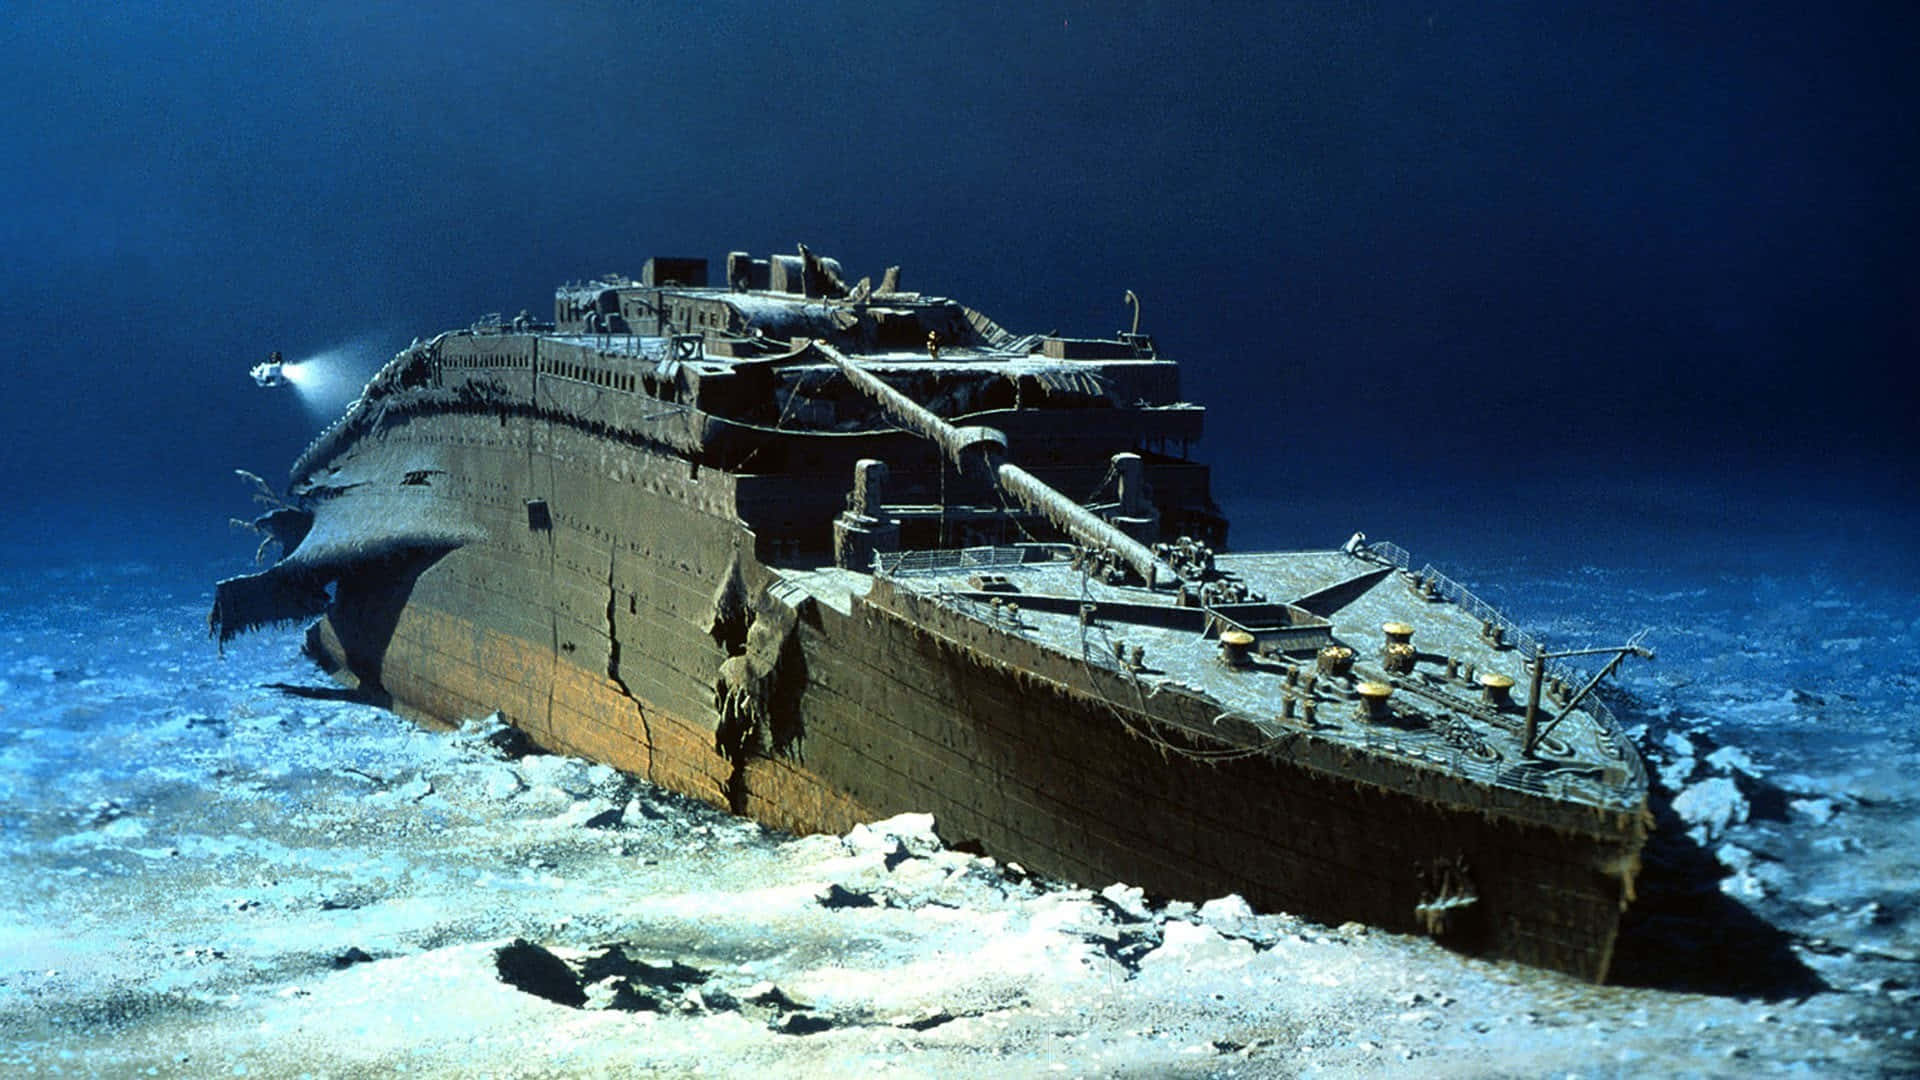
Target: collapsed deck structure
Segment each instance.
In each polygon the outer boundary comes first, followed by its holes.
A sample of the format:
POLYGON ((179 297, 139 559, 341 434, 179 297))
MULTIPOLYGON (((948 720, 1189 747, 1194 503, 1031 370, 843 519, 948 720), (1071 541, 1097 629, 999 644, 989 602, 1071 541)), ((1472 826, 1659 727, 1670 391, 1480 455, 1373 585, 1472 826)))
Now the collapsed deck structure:
POLYGON ((284 550, 270 569, 220 582, 210 623, 221 640, 266 623, 311 619, 307 649, 335 678, 404 708, 448 720, 498 711, 545 748, 583 755, 782 829, 831 832, 902 811, 933 811, 946 838, 1063 878, 1198 899, 1235 891, 1257 906, 1435 936, 1465 950, 1604 979, 1649 822, 1641 760, 1582 675, 1445 576, 1358 536, 1338 551, 1230 554, 1206 467, 1190 457, 1205 410, 1181 398, 1178 366, 1136 329, 1107 340, 1013 334, 962 303, 901 289, 897 270, 848 286, 837 263, 802 248, 793 256, 730 253, 718 283, 705 259, 651 259, 638 281, 616 276, 557 290, 553 321, 489 319, 402 350, 295 463, 283 503, 254 523, 284 550))

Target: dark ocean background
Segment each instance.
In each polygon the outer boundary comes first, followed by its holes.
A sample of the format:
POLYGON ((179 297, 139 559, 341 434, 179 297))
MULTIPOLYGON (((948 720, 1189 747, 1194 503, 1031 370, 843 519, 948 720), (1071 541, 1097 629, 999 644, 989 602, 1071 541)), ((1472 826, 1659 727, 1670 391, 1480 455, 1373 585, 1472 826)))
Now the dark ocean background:
POLYGON ((1920 18, 1911 4, 1144 3, 673 5, 599 2, 258 5, 196 3, 0 6, 0 337, 9 360, 0 413, 0 751, 47 716, 73 740, 18 785, 59 802, 62 776, 113 723, 135 732, 209 693, 224 702, 303 666, 292 634, 218 676, 181 659, 215 577, 244 569, 257 539, 227 524, 254 511, 236 467, 275 481, 331 415, 246 378, 271 350, 363 377, 408 343, 496 312, 550 313, 554 286, 670 256, 789 252, 801 241, 862 277, 901 264, 904 287, 958 298, 1011 329, 1103 337, 1128 326, 1127 289, 1142 298, 1141 329, 1183 365, 1184 393, 1209 407, 1203 456, 1240 548, 1335 546, 1359 529, 1441 566, 1558 647, 1616 643, 1643 627, 1661 659, 1628 667, 1609 694, 1672 787, 1738 780, 1751 821, 1689 843, 1688 860, 1735 876, 1702 887, 1672 933, 1638 930, 1640 984, 1783 996, 1823 983, 1912 1054, 1920 933, 1910 829, 1920 818, 1920 618, 1920 18), (117 705, 60 705, 81 690, 117 705), (111 631, 129 602, 144 621, 111 631))
POLYGON ((665 255, 784 251, 803 241, 863 276, 898 262, 906 285, 960 298, 1011 328, 1102 335, 1127 325, 1124 289, 1143 298, 1142 328, 1186 365, 1186 392, 1211 406, 1206 451, 1244 543, 1337 543, 1356 527, 1423 549, 1532 535, 1641 547, 1678 523, 1724 525, 1730 543, 1794 543, 1913 570, 1920 278, 1916 229, 1920 45, 1911 4, 1620 5, 1043 3, 1007 5, 713 4, 692 8, 575 2, 442 5, 13 4, 1 14, 0 314, 13 376, 0 400, 7 558, 86 561, 101 552, 225 551, 224 518, 247 507, 232 467, 276 479, 321 423, 290 396, 259 393, 243 374, 272 349, 293 359, 342 350, 367 371, 408 342, 498 311, 549 311, 553 286, 665 255))

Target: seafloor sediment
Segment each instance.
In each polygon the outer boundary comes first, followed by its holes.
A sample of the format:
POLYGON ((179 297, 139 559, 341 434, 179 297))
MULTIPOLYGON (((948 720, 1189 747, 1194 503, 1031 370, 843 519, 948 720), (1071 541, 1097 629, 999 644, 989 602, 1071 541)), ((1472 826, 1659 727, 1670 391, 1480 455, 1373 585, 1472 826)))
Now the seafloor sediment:
POLYGON ((1895 1073, 1919 1066, 1920 917, 1909 894, 1916 820, 1914 712, 1880 663, 1916 629, 1893 605, 1821 573, 1693 583, 1595 568, 1504 577, 1513 608, 1560 611, 1555 640, 1615 635, 1614 606, 1684 612, 1654 627, 1663 662, 1627 673, 1618 702, 1673 796, 1622 959, 1629 986, 1591 987, 1549 973, 1458 958, 1423 941, 1251 911, 1233 897, 1154 903, 1118 882, 1075 888, 940 846, 925 820, 907 818, 845 837, 785 838, 570 758, 522 756, 495 725, 431 732, 332 692, 297 654, 297 631, 258 635, 217 656, 201 635, 205 573, 125 565, 0 573, 0 858, 0 1067, 40 1074, 349 1074, 400 1067, 429 1074, 630 1072, 796 1075, 880 1068, 892 1075, 1180 1074, 1739 1075, 1784 1068, 1827 1074, 1895 1073))

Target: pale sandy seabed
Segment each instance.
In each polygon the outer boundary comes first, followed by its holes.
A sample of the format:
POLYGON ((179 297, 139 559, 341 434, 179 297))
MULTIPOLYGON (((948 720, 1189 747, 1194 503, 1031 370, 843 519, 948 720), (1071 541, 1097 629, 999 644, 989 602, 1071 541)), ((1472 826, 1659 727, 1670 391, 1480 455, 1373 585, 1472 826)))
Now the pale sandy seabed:
MULTIPOLYGON (((1730 871, 1715 895, 1762 927, 1756 939, 1670 948, 1659 935, 1690 932, 1684 918, 1642 930, 1642 970, 1667 968, 1660 987, 1591 987, 1549 973, 1464 959, 1421 940, 1249 911, 1237 899, 1146 905, 1135 891, 1037 882, 1000 863, 940 847, 922 820, 906 818, 847 837, 786 838, 570 758, 502 758, 484 722, 436 733, 361 703, 293 694, 275 685, 324 689, 289 628, 238 642, 221 659, 204 637, 204 588, 179 572, 126 564, 83 571, 10 572, 0 577, 0 845, 0 1071, 23 1075, 430 1075, 1423 1076, 1860 1075, 1920 1068, 1914 826, 1912 718, 1816 685, 1783 685, 1750 675, 1732 640, 1629 675, 1621 701, 1679 787, 1718 779, 1745 799, 1696 836, 1730 871), (1756 971, 1687 973, 1687 965, 1740 965, 1756 971)), ((1851 607, 1841 613, 1870 651, 1914 626, 1851 607)), ((1843 625, 1817 648, 1832 665, 1864 664, 1843 625)), ((1578 636, 1579 621, 1543 629, 1578 636)))

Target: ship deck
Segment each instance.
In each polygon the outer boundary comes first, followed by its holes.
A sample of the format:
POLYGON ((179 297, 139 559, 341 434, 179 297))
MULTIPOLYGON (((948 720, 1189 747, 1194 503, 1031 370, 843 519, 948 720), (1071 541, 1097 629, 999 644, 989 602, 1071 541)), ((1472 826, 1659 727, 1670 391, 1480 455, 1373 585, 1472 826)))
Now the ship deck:
MULTIPOLYGON (((1393 565, 1339 551, 1248 553, 1216 556, 1217 581, 1247 592, 1182 606, 1175 591, 1111 583, 1077 565, 1063 545, 1028 545, 884 555, 877 570, 897 587, 1087 664, 1130 675, 1144 700, 1171 688, 1202 696, 1276 745, 1303 735, 1480 783, 1602 808, 1631 809, 1645 801, 1645 775, 1635 752, 1606 708, 1590 696, 1555 724, 1564 710, 1555 698, 1584 683, 1580 672, 1551 663, 1538 721, 1547 733, 1530 756, 1522 746, 1531 639, 1506 624, 1501 644, 1488 640, 1488 616, 1500 617, 1457 586, 1437 592, 1393 565), (1416 658, 1411 673, 1385 670, 1383 623, 1412 626, 1416 658), (1224 662, 1218 634, 1243 627, 1257 640, 1244 667, 1224 662), (1356 661, 1347 675, 1316 673, 1316 653, 1327 643, 1351 647, 1356 661), (1489 705, 1479 680, 1489 674, 1513 679, 1509 703, 1489 705), (1369 682, 1393 688, 1385 708, 1369 718, 1360 689, 1369 682)), ((832 569, 785 573, 789 584, 844 612, 868 575, 832 569)))

